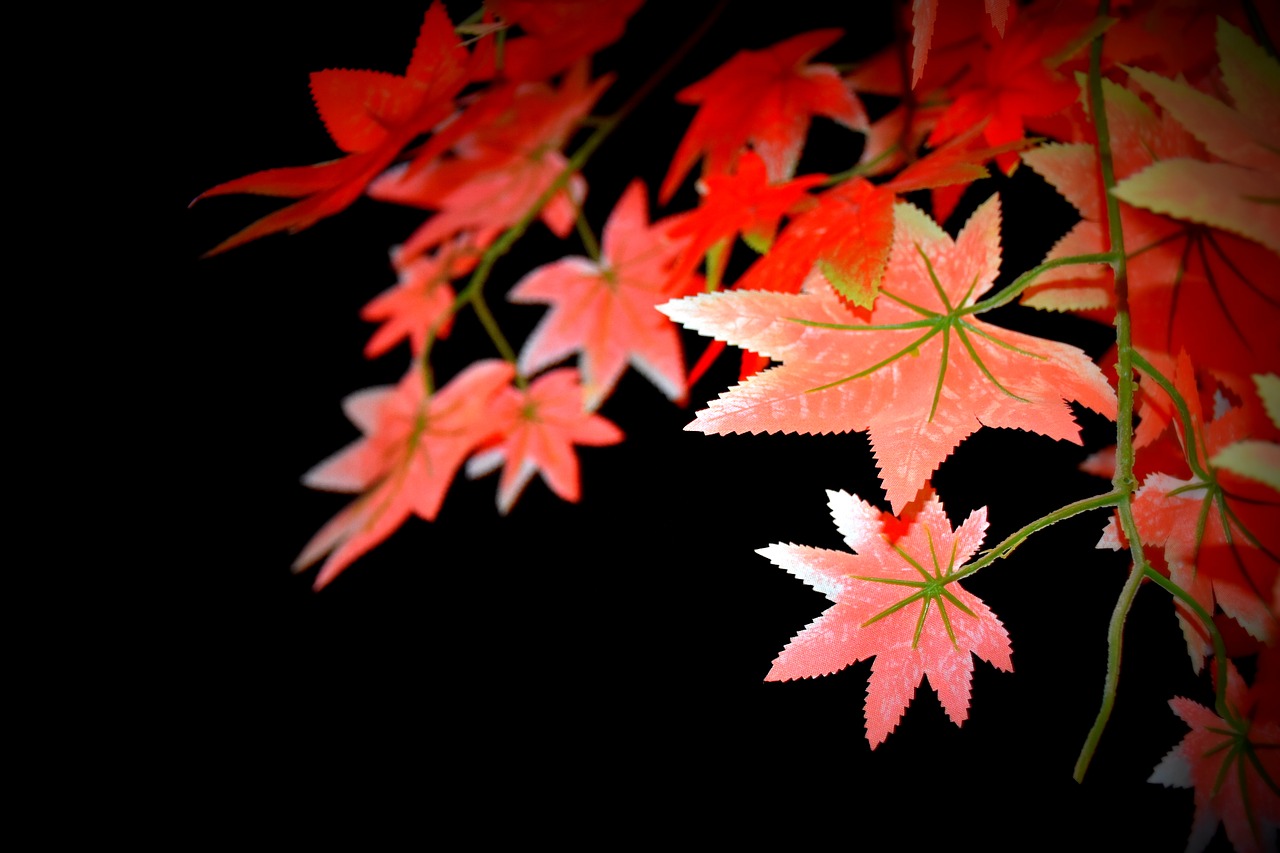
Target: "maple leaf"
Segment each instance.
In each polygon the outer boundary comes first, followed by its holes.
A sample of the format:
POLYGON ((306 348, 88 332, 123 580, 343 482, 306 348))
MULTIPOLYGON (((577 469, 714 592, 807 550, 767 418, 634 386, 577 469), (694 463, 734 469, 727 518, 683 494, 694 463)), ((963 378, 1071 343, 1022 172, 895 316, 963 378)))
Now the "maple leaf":
MULTIPOLYGON (((1266 485, 1280 494, 1280 442, 1249 438, 1244 438, 1220 448, 1209 461, 1213 466, 1266 485)), ((1253 376, 1259 398, 1263 404, 1273 426, 1280 434, 1280 378, 1275 374, 1257 374, 1253 376)))
POLYGON ((568 257, 540 267, 525 275, 506 295, 510 301, 521 304, 542 303, 553 306, 526 340, 519 357, 520 372, 531 375, 578 351, 588 407, 595 410, 611 392, 629 363, 671 399, 680 402, 687 392, 682 348, 677 330, 654 306, 672 296, 670 272, 684 242, 670 238, 670 230, 679 220, 666 220, 651 226, 648 222, 645 184, 637 179, 624 191, 603 229, 601 260, 596 261, 583 257, 568 257))
MULTIPOLYGON (((1176 353, 1185 347, 1198 364, 1242 374, 1280 366, 1280 337, 1275 334, 1280 297, 1272 279, 1277 255, 1260 243, 1196 222, 1181 221, 1121 202, 1120 221, 1124 232, 1134 344, 1144 350, 1176 353)), ((1202 146, 1168 113, 1158 117, 1137 95, 1105 79, 1102 83, 1117 178, 1124 180, 1158 162, 1202 155, 1202 146)), ((1091 145, 1055 143, 1021 156, 1081 212, 1082 220, 1052 248, 1045 259, 1106 251, 1108 244, 1098 180, 1098 163, 1091 145)), ((1114 290, 1109 266, 1096 264, 1050 270, 1023 294, 1023 304, 1045 309, 1079 311, 1107 321, 1114 310, 1114 290)))
MULTIPOLYGON (((960 90, 986 61, 981 53, 984 36, 992 39, 991 24, 1002 34, 1006 17, 989 4, 985 15, 974 2, 949 2, 931 11, 925 8, 931 4, 917 2, 914 7, 916 17, 926 13, 942 43, 934 46, 928 72, 922 71, 923 54, 917 49, 912 59, 921 74, 908 88, 903 78, 905 69, 900 45, 891 45, 859 65, 845 78, 855 91, 899 98, 900 104, 870 124, 858 166, 864 176, 882 175, 907 168, 885 187, 899 194, 926 188, 931 191, 934 218, 945 223, 969 183, 989 174, 981 164, 996 157, 1006 161, 1016 152, 1033 144, 1029 139, 1012 139, 993 146, 979 146, 987 120, 976 120, 919 160, 921 149, 939 121, 953 106, 948 90, 960 90)), ((918 49, 924 21, 917 19, 910 27, 918 49)))
MULTIPOLYGON (((1143 542, 1162 547, 1170 578, 1212 613, 1216 604, 1255 638, 1270 643, 1280 637, 1280 626, 1271 592, 1280 574, 1280 494, 1226 470, 1218 470, 1211 461, 1220 451, 1248 437, 1264 435, 1261 415, 1248 399, 1207 419, 1203 416, 1194 366, 1185 352, 1178 358, 1173 380, 1189 411, 1192 435, 1186 435, 1180 422, 1176 423, 1186 456, 1195 461, 1194 470, 1205 473, 1183 480, 1158 471, 1145 478, 1132 503, 1134 520, 1143 542)), ((1193 665, 1199 670, 1210 648, 1208 638, 1198 620, 1178 605, 1177 610, 1193 665)), ((1112 519, 1112 536, 1118 543, 1121 538, 1112 519)))
MULTIPOLYGON (((1075 80, 1059 73, 1053 65, 1064 60, 1073 47, 1077 49, 1085 43, 1093 17, 1085 17, 1068 8, 1060 6, 1037 14, 1027 13, 1016 16, 1001 38, 990 28, 985 32, 987 51, 978 63, 982 73, 971 75, 949 88, 954 100, 937 120, 929 137, 929 144, 935 146, 977 125, 989 145, 1000 145, 1024 138, 1027 119, 1055 116, 1076 101, 1079 91, 1075 80)), ((1010 174, 1018 161, 1016 154, 1009 152, 997 156, 997 164, 1010 174)))
POLYGON ((810 208, 799 213, 790 221, 768 253, 751 266, 734 285, 736 290, 799 291, 805 280, 815 272, 856 305, 870 306, 873 302, 887 263, 893 234, 893 192, 856 177, 818 195, 810 208))
POLYGON ((294 562, 294 571, 301 571, 328 555, 315 580, 315 589, 325 586, 356 559, 388 537, 412 514, 430 522, 436 518, 447 490, 465 459, 477 448, 492 438, 494 429, 490 411, 496 396, 514 377, 514 368, 503 360, 491 359, 472 363, 437 392, 428 397, 422 372, 412 368, 396 386, 369 388, 351 395, 342 403, 346 414, 364 436, 318 464, 304 475, 303 483, 318 490, 362 493, 315 534, 294 562))
POLYGON ((397 257, 398 283, 377 296, 361 309, 361 319, 383 323, 366 344, 365 357, 373 358, 385 353, 401 341, 407 338, 415 355, 423 353, 429 336, 442 339, 448 337, 452 322, 452 309, 455 297, 450 281, 470 271, 478 263, 479 253, 466 234, 443 246, 432 255, 416 257, 403 264, 397 257))
POLYGON ((987 324, 968 309, 991 287, 999 270, 999 199, 994 196, 978 208, 954 241, 918 208, 901 203, 896 206, 893 246, 879 295, 871 312, 854 312, 827 286, 808 287, 800 294, 737 291, 704 294, 667 303, 659 309, 688 328, 783 362, 738 384, 709 404, 685 429, 707 433, 778 432, 824 433, 868 430, 889 502, 899 512, 961 440, 983 426, 1017 428, 1080 444, 1080 434, 1066 401, 1073 399, 1108 417, 1115 417, 1115 396, 1099 368, 1080 349, 987 324))
POLYGON ((868 125, 864 107, 831 65, 806 63, 809 58, 837 41, 843 35, 840 29, 825 29, 799 34, 760 51, 741 50, 710 75, 678 92, 678 102, 701 105, 678 147, 659 194, 661 202, 668 201, 695 162, 705 156, 703 174, 728 173, 748 143, 764 160, 771 183, 782 182, 793 175, 813 115, 825 116, 853 130, 865 130, 868 125))
POLYGON ((1157 765, 1147 781, 1168 787, 1193 788, 1195 808, 1187 851, 1201 851, 1211 842, 1219 823, 1223 824, 1229 841, 1238 853, 1265 853, 1276 849, 1276 833, 1280 820, 1280 722, 1263 705, 1264 690, 1279 696, 1274 667, 1260 665, 1253 687, 1248 688, 1233 664, 1228 664, 1227 703, 1234 717, 1228 722, 1212 710, 1186 698, 1176 697, 1168 702, 1176 715, 1192 729, 1157 765))
POLYGON ((833 521, 852 553, 791 544, 775 544, 756 551, 836 603, 789 642, 774 662, 765 680, 786 680, 831 674, 855 662, 874 656, 865 704, 866 736, 873 750, 893 731, 925 675, 951 720, 959 726, 968 716, 974 655, 1005 671, 1012 671, 1011 648, 1006 629, 984 603, 958 585, 954 575, 980 548, 987 526, 985 507, 974 512, 954 531, 937 496, 930 493, 891 540, 883 514, 870 504, 844 492, 827 491, 833 521))
POLYGON ((1180 81, 1170 80, 1140 68, 1127 68, 1128 73, 1222 162, 1211 162, 1183 157, 1160 160, 1115 186, 1112 194, 1131 205, 1228 230, 1260 243, 1280 254, 1280 64, 1239 30, 1220 18, 1218 22, 1217 40, 1223 80, 1234 104, 1225 103, 1180 81))
MULTIPOLYGON (((911 86, 915 87, 923 75, 933 38, 938 15, 938 0, 912 0, 912 75, 911 86)), ((984 0, 985 11, 997 33, 1003 38, 1009 15, 1009 0, 984 0)), ((955 0, 949 0, 947 7, 954 7, 968 11, 973 8, 972 4, 968 7, 955 0)))
POLYGON ((429 145, 411 162, 391 169, 368 187, 370 198, 437 211, 402 244, 399 251, 405 259, 424 253, 462 231, 472 232, 474 243, 482 249, 506 229, 518 222, 559 179, 564 184, 538 213, 541 219, 558 237, 568 235, 586 193, 586 181, 578 174, 564 176, 569 161, 559 150, 613 79, 607 76, 589 82, 587 65, 580 63, 565 75, 558 88, 542 83, 513 84, 489 91, 454 123, 466 133, 440 135, 451 142, 446 152, 429 145))
POLYGON ((989 175, 982 162, 1025 145, 1020 141, 994 148, 973 148, 976 130, 954 139, 912 163, 884 185, 875 185, 862 178, 851 179, 813 197, 807 207, 795 209, 789 222, 767 254, 755 262, 735 283, 734 289, 797 292, 808 277, 818 274, 855 306, 870 307, 874 301, 887 264, 893 237, 893 205, 897 194, 924 189, 934 190, 935 210, 944 219, 954 205, 954 197, 948 204, 936 192, 942 187, 953 187, 959 192, 972 181, 989 175))
MULTIPOLYGON (((1215 64, 1214 36, 1217 18, 1224 13, 1243 20, 1245 16, 1223 4, 1208 2, 1169 3, 1164 0, 1139 0, 1129 3, 1112 5, 1110 12, 1118 20, 1107 31, 1103 46, 1103 70, 1121 65, 1137 66, 1171 76, 1184 75, 1198 79, 1215 64)), ((1264 4, 1257 11, 1262 12, 1262 22, 1270 32, 1274 32, 1275 15, 1264 4)))
POLYGON ((496 500, 500 514, 507 514, 534 475, 539 474, 552 491, 567 502, 578 502, 580 495, 580 476, 574 445, 604 446, 620 442, 624 435, 613 423, 585 408, 583 391, 577 369, 560 368, 539 376, 526 389, 508 388, 494 402, 492 417, 502 437, 499 445, 483 450, 468 460, 466 470, 469 477, 481 477, 503 466, 496 500))
POLYGON ((310 166, 269 169, 218 185, 202 193, 191 203, 214 196, 243 193, 301 199, 254 222, 205 253, 206 258, 269 234, 285 231, 296 233, 348 207, 415 137, 428 132, 453 112, 453 99, 466 83, 468 54, 457 37, 442 3, 429 5, 405 76, 358 70, 325 70, 310 76, 313 99, 327 132, 347 157, 310 166))
POLYGON ((815 174, 776 184, 769 182, 763 160, 752 151, 741 156, 733 173, 709 175, 698 182, 699 206, 685 215, 670 234, 677 238, 688 238, 688 245, 682 253, 679 268, 691 272, 715 245, 728 243, 740 234, 751 248, 763 254, 771 247, 782 218, 810 198, 807 190, 824 182, 826 175, 815 174))
POLYGON ((489 0, 485 8, 509 25, 519 26, 527 35, 523 37, 508 38, 504 46, 502 73, 511 79, 522 81, 545 80, 583 58, 613 43, 622 36, 628 19, 640 8, 644 0, 615 0, 606 4, 595 0, 489 0))

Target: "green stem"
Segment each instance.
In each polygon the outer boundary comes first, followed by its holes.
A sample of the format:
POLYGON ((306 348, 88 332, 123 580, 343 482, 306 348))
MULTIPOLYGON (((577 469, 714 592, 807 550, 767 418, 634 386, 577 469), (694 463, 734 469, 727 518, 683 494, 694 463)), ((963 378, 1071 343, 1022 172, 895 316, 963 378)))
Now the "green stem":
POLYGON ((502 333, 486 302, 481 298, 472 298, 471 303, 478 318, 498 350, 502 358, 510 363, 514 364, 517 359, 516 354, 502 333))
MULTIPOLYGON (((1146 564, 1141 541, 1132 512, 1132 495, 1136 487, 1134 475, 1133 418, 1134 378, 1132 336, 1127 287, 1127 269, 1118 199, 1112 193, 1116 180, 1102 84, 1101 64, 1103 36, 1100 32, 1091 45, 1088 78, 1089 106, 1097 136, 1097 147, 1107 219, 1117 304, 1115 322, 1118 356, 1117 374, 1116 463, 1113 486, 1119 497, 1117 508, 1120 526, 1130 546, 1132 566, 1112 613, 1108 629, 1108 653, 1101 705, 1075 765, 1073 779, 1082 781, 1109 719, 1115 700, 1119 678, 1125 622, 1141 582, 1146 564)), ((1105 17, 1109 11, 1109 0, 1101 0, 1099 14, 1105 17)))
POLYGON ((596 238, 580 207, 579 207, 575 221, 577 233, 589 258, 594 261, 598 262, 601 254, 599 243, 596 238))
POLYGON ((985 312, 1009 303, 1032 283, 1040 275, 1052 269, 1067 265, 1097 263, 1112 263, 1118 260, 1114 252, 1105 252, 1059 258, 1047 261, 1023 273, 1010 284, 994 295, 962 310, 964 314, 985 312))
POLYGON ((1144 570, 1144 576, 1169 592, 1197 616, 1208 632, 1214 649, 1215 664, 1217 671, 1215 690, 1215 710, 1222 719, 1235 726, 1239 721, 1227 704, 1226 697, 1228 670, 1228 659, 1224 641, 1210 613, 1186 591, 1167 577, 1148 566, 1144 570))
POLYGON ((1209 473, 1200 466, 1199 459, 1200 455, 1198 445, 1199 437, 1196 432, 1188 405, 1173 383, 1153 366, 1139 352, 1132 353, 1133 364, 1161 387, 1171 398, 1178 412, 1187 444, 1187 461, 1192 470, 1199 479, 1208 482, 1212 479, 1209 473))
POLYGON ((856 177, 872 174, 879 165, 893 155, 899 148, 898 144, 894 143, 871 160, 854 166, 841 172, 830 175, 822 182, 821 186, 827 188, 835 186, 856 177))
POLYGON ((540 212, 568 183, 573 175, 582 169, 596 150, 620 124, 676 66, 702 37, 727 5, 727 0, 721 0, 702 23, 668 59, 616 112, 600 121, 594 130, 570 158, 563 169, 524 214, 491 245, 486 249, 467 284, 458 295, 457 306, 468 303, 475 309, 488 334, 504 359, 512 363, 516 361, 515 352, 506 340, 483 299, 483 289, 497 260, 506 254, 525 233, 540 212))
POLYGON ((1064 506, 1028 524, 1011 534, 976 560, 959 569, 950 576, 952 580, 958 580, 973 574, 997 560, 1008 557, 1015 549, 1033 534, 1058 522, 1090 510, 1116 506, 1122 496, 1119 492, 1110 492, 1105 494, 1083 499, 1064 506))

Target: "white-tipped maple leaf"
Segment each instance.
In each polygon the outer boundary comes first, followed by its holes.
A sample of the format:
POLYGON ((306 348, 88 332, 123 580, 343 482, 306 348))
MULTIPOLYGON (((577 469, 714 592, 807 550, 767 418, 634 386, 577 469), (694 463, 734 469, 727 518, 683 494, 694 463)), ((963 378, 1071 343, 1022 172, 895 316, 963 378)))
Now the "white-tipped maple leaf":
POLYGON ((577 352, 589 409, 595 409, 608 397, 629 363, 672 400, 682 401, 686 393, 686 376, 678 330, 654 307, 671 297, 671 269, 686 241, 673 239, 669 232, 679 220, 671 219, 649 225, 645 185, 637 180, 628 186, 604 227, 600 261, 579 257, 567 257, 535 269, 520 280, 507 295, 513 303, 549 303, 552 307, 527 339, 518 359, 521 372, 529 376, 577 352))
POLYGON ((1080 444, 1080 431, 1066 401, 1074 400, 1108 417, 1115 417, 1115 396, 1100 369, 1078 348, 983 323, 970 309, 993 284, 1000 265, 1000 204, 995 196, 980 206, 954 240, 921 210, 903 202, 895 207, 894 239, 879 296, 870 312, 852 310, 828 286, 809 284, 799 295, 764 292, 716 292, 669 302, 658 309, 690 329, 783 362, 736 385, 701 410, 685 429, 715 434, 774 432, 826 433, 868 430, 888 499, 898 513, 960 442, 981 427, 1019 428, 1080 444))
POLYGON ((1217 39, 1222 79, 1233 103, 1226 103, 1179 80, 1168 79, 1140 68, 1127 69, 1131 77, 1145 89, 1219 160, 1211 162, 1183 157, 1161 160, 1116 185, 1112 193, 1127 203, 1161 213, 1231 231, 1280 252, 1280 63, 1235 27, 1219 17, 1217 39))
MULTIPOLYGON (((1280 443, 1245 437, 1218 450, 1210 461, 1214 467, 1228 470, 1237 475, 1267 485, 1280 493, 1280 443)), ((1280 431, 1280 377, 1274 373, 1256 374, 1252 377, 1259 397, 1273 426, 1280 431)))
POLYGON ((975 511, 954 531, 937 496, 931 492, 917 511, 902 515, 906 530, 895 538, 886 530, 886 515, 870 504, 844 492, 828 491, 829 505, 838 530, 853 553, 789 544, 776 544, 756 551, 836 603, 796 636, 778 656, 765 679, 775 681, 828 675, 856 662, 874 656, 865 705, 866 736, 873 750, 894 730, 925 674, 950 719, 959 726, 968 715, 974 654, 1004 671, 1012 671, 1011 646, 1004 626, 982 601, 959 586, 953 576, 980 548, 987 525, 985 507, 975 511))

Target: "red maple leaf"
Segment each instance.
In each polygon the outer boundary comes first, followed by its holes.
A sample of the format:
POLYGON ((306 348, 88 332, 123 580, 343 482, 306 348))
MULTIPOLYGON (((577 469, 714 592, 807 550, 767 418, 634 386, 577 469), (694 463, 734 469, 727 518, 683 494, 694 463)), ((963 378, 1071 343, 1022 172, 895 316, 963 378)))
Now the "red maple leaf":
POLYGON ((306 486, 327 491, 362 493, 315 534, 294 562, 294 571, 301 571, 328 555, 313 584, 322 588, 360 556, 388 537, 411 515, 433 521, 458 470, 473 451, 492 438, 495 427, 490 413, 495 398, 514 377, 514 368, 504 361, 492 359, 472 363, 437 392, 428 397, 423 376, 415 367, 396 386, 365 389, 349 396, 342 404, 347 415, 363 434, 362 438, 313 467, 303 478, 306 486))
POLYGON ((735 386, 700 411, 686 429, 707 433, 776 432, 824 433, 869 430, 887 496, 896 513, 912 498, 961 440, 983 426, 1017 428, 1080 443, 1079 429, 1066 402, 1073 399, 1108 417, 1115 417, 1115 396, 1099 368, 1078 348, 992 326, 967 310, 993 283, 999 268, 999 202, 995 197, 980 205, 954 241, 918 208, 903 203, 895 207, 894 241, 880 293, 871 312, 854 311, 827 286, 808 287, 800 294, 734 291, 704 294, 659 306, 662 311, 688 328, 784 362, 735 386))
POLYGON ((526 35, 508 38, 503 48, 502 74, 513 81, 544 81, 583 58, 613 43, 623 35, 627 21, 642 6, 643 0, 614 0, 606 4, 595 0, 490 0, 485 7, 506 24, 518 26, 526 35))
POLYGON ((689 240, 678 267, 690 273, 715 245, 728 243, 740 234, 748 245, 760 253, 766 253, 771 246, 782 218, 810 198, 807 190, 822 183, 826 176, 820 174, 808 175, 789 181, 770 184, 763 160, 752 151, 741 156, 733 173, 709 175, 698 182, 700 200, 697 208, 682 217, 680 224, 672 229, 672 236, 689 240))
POLYGON ((809 204, 791 209, 792 218, 766 255, 755 262, 735 283, 734 289, 797 292, 808 277, 819 275, 855 306, 871 307, 883 276, 893 238, 893 205, 897 195, 923 189, 934 189, 935 213, 941 222, 954 206, 954 193, 949 203, 936 193, 941 188, 952 188, 958 193, 973 180, 989 176, 983 162, 1024 145, 1020 142, 994 148, 974 147, 975 131, 956 138, 909 165, 889 182, 879 186, 861 178, 851 179, 813 197, 809 204))
MULTIPOLYGON (((1159 763, 1147 781, 1169 787, 1194 788, 1195 809, 1187 850, 1203 850, 1212 839, 1220 822, 1237 853, 1265 853, 1276 849, 1276 834, 1280 821, 1280 796, 1276 786, 1280 776, 1280 720, 1276 720, 1274 707, 1266 708, 1263 698, 1280 696, 1275 665, 1260 663, 1253 687, 1248 687, 1233 665, 1228 665, 1227 703, 1234 717, 1229 722, 1210 709, 1180 696, 1168 702, 1176 715, 1192 729, 1159 763)), ((1264 650, 1262 658, 1274 660, 1277 653, 1272 649, 1264 650)))
MULTIPOLYGON (((935 146, 976 126, 982 126, 982 135, 989 145, 1001 145, 1025 138, 1027 119, 1054 117, 1068 107, 1078 98, 1079 90, 1074 79, 1058 72, 1052 63, 1063 61, 1068 53, 1083 46, 1093 15, 1065 6, 1010 17, 1012 22, 1001 38, 991 27, 984 32, 987 50, 977 61, 980 73, 968 75, 948 89, 954 101, 937 119, 929 138, 929 144, 935 146)), ((998 165, 1009 174, 1018 161, 1016 153, 1008 152, 997 156, 998 165)))
MULTIPOLYGON (((911 25, 912 35, 912 84, 913 89, 922 77, 933 39, 939 11, 939 0, 913 0, 911 25)), ((991 24, 1002 38, 1009 15, 1009 0, 985 0, 984 5, 991 24)), ((976 17, 977 3, 966 4, 957 0, 949 0, 944 5, 948 12, 955 12, 976 17)), ((956 30, 966 31, 977 28, 974 20, 966 21, 966 26, 956 27, 958 21, 948 20, 944 24, 944 31, 950 33, 956 30)))
POLYGON ((842 37, 840 29, 823 29, 794 36, 761 51, 742 50, 710 75, 676 94, 681 103, 701 105, 679 146, 658 196, 664 203, 668 201, 695 162, 705 156, 704 175, 729 172, 749 143, 764 160, 770 180, 776 183, 792 177, 813 115, 826 116, 853 130, 866 130, 868 120, 861 104, 833 67, 823 64, 807 64, 807 60, 842 37))
POLYGON ((937 496, 930 494, 912 518, 903 517, 907 529, 890 540, 882 512, 856 496, 828 490, 829 504, 836 525, 853 554, 794 544, 775 544, 756 551, 836 602, 789 643, 774 662, 765 680, 785 680, 826 675, 874 655, 865 708, 866 736, 873 750, 896 726, 925 674, 951 720, 959 725, 968 717, 974 654, 1004 671, 1012 671, 1010 642, 1004 626, 982 601, 959 586, 952 576, 977 552, 987 527, 985 507, 974 512, 954 531, 937 496))
POLYGON ((887 262, 893 234, 893 192, 856 177, 818 195, 812 206, 796 215, 782 232, 768 253, 753 264, 733 286, 738 290, 768 290, 778 292, 798 292, 807 278, 815 272, 856 305, 870 306, 873 302, 887 262))
POLYGON ((493 403, 492 418, 502 437, 499 444, 474 455, 467 463, 466 471, 469 477, 480 477, 502 466, 497 498, 499 514, 507 514, 534 475, 539 474, 552 491, 567 502, 578 502, 580 494, 580 476, 574 445, 602 446, 619 443, 624 435, 613 423, 585 408, 583 391, 577 369, 560 368, 539 376, 526 389, 508 388, 493 403))
MULTIPOLYGON (((472 231, 475 244, 483 249, 504 230, 517 223, 564 173, 569 163, 560 150, 613 78, 606 76, 590 82, 587 66, 581 62, 563 77, 559 88, 537 82, 503 86, 485 93, 454 123, 467 132, 456 135, 452 126, 439 135, 451 143, 446 151, 429 143, 410 163, 393 168, 369 186, 369 196, 375 199, 437 211, 400 246, 401 261, 423 254, 461 231, 472 231)), ((586 182, 575 172, 539 213, 544 223, 560 237, 570 231, 586 193, 586 182)))
POLYGON ((637 179, 628 186, 607 221, 603 233, 601 258, 568 257, 535 269, 520 280, 507 295, 515 303, 544 303, 553 306, 526 340, 519 359, 520 371, 530 375, 578 352, 586 392, 586 407, 595 410, 609 394, 629 364, 655 384, 670 400, 682 401, 686 393, 686 378, 678 330, 654 307, 680 291, 673 291, 671 269, 684 243, 671 238, 670 231, 679 220, 670 219, 649 225, 645 185, 637 179))
POLYGON ((347 156, 317 165, 264 170, 211 188, 194 201, 214 196, 243 193, 303 199, 262 218, 215 246, 205 256, 214 255, 266 235, 283 231, 295 233, 348 207, 414 138, 431 130, 454 110, 453 99, 466 83, 468 54, 456 35, 442 3, 433 3, 427 11, 405 76, 358 70, 325 70, 311 75, 312 95, 321 118, 332 139, 347 156))
MULTIPOLYGON (((1180 221, 1121 202, 1120 218, 1124 233, 1134 344, 1146 351, 1174 354, 1185 348, 1197 364, 1241 374, 1273 369, 1280 364, 1280 336, 1274 333, 1280 317, 1280 295, 1271 272, 1277 262, 1276 254, 1261 244, 1204 224, 1180 221)), ((1117 179, 1124 181, 1158 163, 1180 163, 1201 155, 1201 145, 1168 114, 1157 116, 1136 94, 1104 79, 1103 88, 1117 179)), ((1109 244, 1099 188, 1097 158, 1090 144, 1050 144, 1023 155, 1023 159, 1078 209, 1083 219, 1049 251, 1045 259, 1105 251, 1109 244)), ((1023 303, 1040 309, 1077 311, 1108 321, 1115 308, 1114 287, 1108 265, 1062 267, 1048 272, 1024 293, 1023 303)), ((1217 194, 1206 184, 1197 184, 1194 193, 1207 199, 1217 194)), ((1194 196, 1181 203, 1200 206, 1194 196)))

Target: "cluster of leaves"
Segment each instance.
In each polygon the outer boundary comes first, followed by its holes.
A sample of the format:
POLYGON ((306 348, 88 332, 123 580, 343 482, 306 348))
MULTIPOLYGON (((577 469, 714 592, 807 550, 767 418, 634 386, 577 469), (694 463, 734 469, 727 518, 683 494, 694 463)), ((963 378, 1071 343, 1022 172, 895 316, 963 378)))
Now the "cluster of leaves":
POLYGON ((312 98, 340 158, 312 166, 269 169, 215 186, 200 197, 248 193, 296 199, 217 245, 210 255, 336 214, 362 196, 427 210, 425 222, 392 253, 398 284, 365 306, 363 317, 379 324, 365 351, 373 359, 407 346, 413 357, 399 384, 352 393, 343 406, 363 437, 309 471, 307 485, 357 495, 302 548, 295 569, 321 564, 314 585, 321 588, 413 516, 434 521, 459 471, 477 478, 500 468, 497 508, 507 514, 536 474, 565 501, 581 497, 575 446, 617 444, 623 433, 597 412, 631 366, 676 403, 728 345, 741 349, 740 381, 698 412, 686 429, 707 433, 868 433, 889 511, 846 492, 829 492, 831 514, 850 552, 776 543, 758 552, 835 602, 778 654, 768 680, 818 677, 874 657, 864 714, 871 747, 887 739, 925 676, 957 726, 968 717, 973 655, 1011 671, 1012 642, 996 614, 959 584, 1050 524, 1087 511, 1109 510, 1098 547, 1129 550, 1133 566, 1114 613, 1103 705, 1076 769, 1083 776, 1116 695, 1125 614, 1144 581, 1169 593, 1192 666, 1214 683, 1214 709, 1177 697, 1170 704, 1192 730, 1157 767, 1151 781, 1195 788, 1192 846, 1206 844, 1220 821, 1237 850, 1266 850, 1280 822, 1280 334, 1280 258, 1280 68, 1269 36, 1280 22, 1251 5, 1140 0, 1125 3, 920 0, 899 9, 901 38, 853 65, 814 61, 840 41, 841 29, 818 29, 739 53, 677 96, 695 110, 654 198, 638 178, 620 195, 597 240, 581 211, 588 187, 582 169, 637 99, 607 117, 592 112, 614 76, 593 74, 592 57, 621 38, 642 1, 493 0, 458 24, 438 1, 429 6, 404 75, 333 69, 311 75, 312 98), (1116 444, 1085 463, 1110 488, 1047 514, 984 552, 985 506, 953 530, 931 481, 939 466, 975 431, 1001 426, 1082 444, 1072 403, 1115 421, 1116 444), (944 227, 963 194, 991 170, 1033 169, 1080 213, 1042 262, 1000 289, 1002 201, 993 194, 953 234, 944 227), (576 232, 586 250, 530 270, 505 294, 508 301, 549 306, 531 335, 513 348, 486 304, 491 269, 537 220, 562 239, 576 232), (980 316, 1011 304, 1090 317, 1115 329, 1115 348, 1097 362, 1076 346, 1007 329, 980 316), (495 350, 437 386, 431 355, 466 309, 478 316, 495 350), (849 136, 849 162, 840 174, 798 173, 813 119, 831 120, 849 136), (697 204, 652 219, 650 202, 666 206, 693 177, 697 204), (680 327, 715 340, 688 369, 680 327), (870 95, 893 104, 873 121, 863 103, 870 95))

